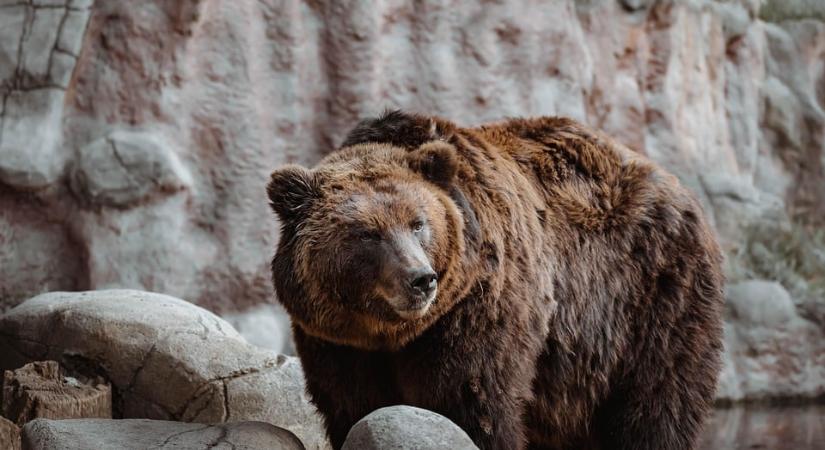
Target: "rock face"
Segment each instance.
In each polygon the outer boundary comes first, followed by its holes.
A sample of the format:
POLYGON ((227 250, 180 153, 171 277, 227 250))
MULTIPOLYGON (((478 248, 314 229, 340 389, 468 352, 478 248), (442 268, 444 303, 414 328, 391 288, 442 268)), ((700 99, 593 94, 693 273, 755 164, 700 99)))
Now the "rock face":
POLYGON ((751 280, 733 284, 728 287, 728 308, 732 320, 726 326, 726 366, 720 382, 719 397, 725 400, 766 400, 776 397, 791 399, 815 398, 825 392, 825 340, 822 327, 804 318, 798 313, 789 293, 777 282, 751 280))
POLYGON ((53 359, 68 367, 104 376, 113 385, 115 417, 140 418, 206 423, 254 420, 264 421, 288 429, 297 435, 308 449, 322 449, 328 446, 317 411, 308 403, 304 390, 303 375, 297 358, 280 355, 250 345, 227 323, 213 314, 182 300, 163 295, 124 290, 75 293, 57 293, 42 294, 19 305, 0 318, 0 369, 12 369, 32 360, 53 359))
POLYGON ((371 413, 356 423, 350 431, 343 446, 343 450, 438 450, 443 449, 466 450, 478 450, 476 446, 464 431, 448 419, 434 412, 409 406, 393 406, 379 409, 371 413))
POLYGON ((140 419, 118 420, 99 420, 81 419, 56 421, 52 420, 38 419, 26 425, 23 429, 23 445, 29 450, 72 450, 105 449, 139 450, 148 449, 187 449, 196 450, 219 449, 250 450, 301 450, 305 448, 291 432, 264 422, 242 422, 214 425, 194 424, 140 419))
MULTIPOLYGON (((197 0, 124 2, 115 0, 0 1, 0 311, 40 292, 124 287, 168 293, 224 313, 249 308, 272 298, 267 266, 277 240, 277 225, 266 205, 264 187, 269 171, 283 163, 312 164, 337 144, 358 118, 391 107, 441 114, 466 126, 513 115, 566 114, 602 129, 678 174, 700 196, 728 254, 730 282, 777 281, 790 295, 800 326, 821 342, 825 336, 825 237, 815 231, 825 224, 825 38, 825 2, 810 0, 563 0, 508 3, 446 2, 309 2, 197 0)), ((749 368, 760 381, 759 396, 822 395, 801 366, 765 367, 747 352, 787 345, 783 332, 765 331, 750 337, 738 317, 729 317, 729 371, 735 379, 721 394, 729 399, 751 396, 749 368)), ((822 359, 821 346, 807 346, 807 359, 822 359)))

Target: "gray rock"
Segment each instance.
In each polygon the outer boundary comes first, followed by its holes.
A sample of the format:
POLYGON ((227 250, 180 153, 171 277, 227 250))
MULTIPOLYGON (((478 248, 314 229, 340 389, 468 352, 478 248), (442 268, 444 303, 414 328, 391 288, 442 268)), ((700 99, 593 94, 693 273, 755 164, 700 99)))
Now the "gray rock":
POLYGON ((771 328, 781 327, 790 322, 797 317, 794 304, 789 294, 782 285, 776 282, 763 280, 749 280, 727 286, 727 305, 731 311, 732 319, 743 325, 756 326, 771 328))
POLYGON ((16 2, 3 5, 0 17, 0 117, 0 182, 21 190, 36 190, 54 184, 62 174, 67 153, 62 147, 62 116, 64 111, 65 93, 77 60, 66 53, 78 54, 89 15, 89 9, 70 10, 63 1, 45 8, 40 5, 16 2))
POLYGON ((799 147, 802 143, 802 131, 803 111, 800 102, 792 91, 777 78, 769 77, 762 86, 762 94, 765 100, 764 119, 765 125, 785 139, 784 144, 799 147))
POLYGON ((28 91, 13 91, 5 96, 5 108, 0 115, 0 176, 0 182, 21 190, 36 190, 54 184, 62 174, 65 162, 65 155, 59 148, 62 141, 60 124, 64 94, 62 90, 51 87, 28 91))
POLYGON ((328 446, 318 413, 305 396, 302 368, 296 358, 280 355, 248 344, 228 323, 209 312, 182 300, 163 295, 130 290, 113 290, 75 293, 58 292, 40 295, 19 305, 0 318, 0 369, 10 369, 32 360, 53 359, 68 367, 78 365, 104 375, 113 385, 115 410, 127 418, 144 418, 206 423, 251 420, 264 421, 290 430, 296 434, 309 449, 322 449, 328 446))
POLYGON ((211 425, 141 419, 109 420, 82 419, 60 420, 36 419, 24 426, 22 432, 23 446, 30 450, 86 450, 91 449, 108 450, 180 449, 197 450, 217 449, 230 450, 301 450, 305 448, 292 432, 263 422, 240 422, 211 425))
POLYGON ((718 386, 717 398, 724 401, 765 400, 772 398, 817 398, 825 394, 825 330, 818 324, 800 316, 787 291, 776 282, 761 280, 749 280, 731 284, 727 289, 728 316, 725 326, 725 341, 724 366, 718 386))
POLYGON ((343 446, 343 450, 438 450, 442 449, 467 450, 474 450, 478 448, 464 431, 448 419, 434 412, 409 406, 393 406, 379 409, 371 413, 356 423, 350 431, 343 446))
POLYGON ((229 323, 251 344, 283 354, 294 355, 295 351, 292 339, 290 320, 287 313, 281 305, 260 305, 241 312, 221 315, 229 323))
POLYGON ((149 133, 121 130, 117 130, 103 138, 96 140, 82 148, 71 175, 71 185, 74 192, 84 201, 107 206, 126 207, 132 206, 155 194, 172 193, 189 187, 192 182, 190 174, 177 157, 173 147, 167 142, 158 141, 156 137, 149 133))
POLYGON ((15 1, 4 4, 0 3, 4 11, 0 16, 0 80, 6 80, 13 77, 17 68, 19 44, 22 36, 23 28, 26 17, 27 6, 15 1))

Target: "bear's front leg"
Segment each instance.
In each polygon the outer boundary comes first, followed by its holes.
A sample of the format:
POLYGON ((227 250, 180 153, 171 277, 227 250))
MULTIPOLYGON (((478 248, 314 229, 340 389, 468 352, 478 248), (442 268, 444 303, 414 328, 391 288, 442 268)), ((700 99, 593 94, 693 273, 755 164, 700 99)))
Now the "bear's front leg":
POLYGON ((308 335, 297 327, 294 331, 296 347, 302 363, 307 386, 312 402, 323 416, 328 436, 334 449, 341 449, 349 431, 356 422, 371 412, 382 407, 400 404, 400 398, 392 385, 386 353, 364 351, 327 342, 308 335))
POLYGON ((481 320, 475 321, 452 317, 447 317, 395 356, 397 381, 404 403, 435 411, 450 419, 465 431, 481 450, 520 450, 526 447, 525 407, 532 398, 532 385, 537 357, 542 347, 541 336, 533 336, 521 329, 517 323, 502 321, 491 323, 481 320))

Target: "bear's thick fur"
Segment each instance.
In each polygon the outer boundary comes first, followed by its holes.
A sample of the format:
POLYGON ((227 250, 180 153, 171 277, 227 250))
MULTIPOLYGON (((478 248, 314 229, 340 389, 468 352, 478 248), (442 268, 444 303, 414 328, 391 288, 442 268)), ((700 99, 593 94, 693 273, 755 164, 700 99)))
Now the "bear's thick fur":
POLYGON ((277 295, 292 317, 294 334, 310 395, 324 417, 333 447, 340 448, 352 424, 374 410, 389 405, 408 404, 441 413, 462 427, 481 449, 563 448, 692 449, 713 399, 722 349, 722 282, 720 252, 696 199, 672 176, 642 156, 568 118, 512 119, 475 128, 461 128, 443 119, 393 112, 359 123, 338 150, 310 170, 291 165, 274 172, 268 188, 271 205, 281 219, 282 233, 272 267, 277 295), (421 255, 415 264, 431 265, 438 279, 434 301, 396 295, 395 278, 414 263, 406 255, 421 255))

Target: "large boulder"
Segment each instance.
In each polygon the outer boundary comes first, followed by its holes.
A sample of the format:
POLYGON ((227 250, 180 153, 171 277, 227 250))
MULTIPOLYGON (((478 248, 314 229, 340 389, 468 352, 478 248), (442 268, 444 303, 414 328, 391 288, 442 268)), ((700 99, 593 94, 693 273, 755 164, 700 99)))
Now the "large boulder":
POLYGON ((356 423, 350 431, 343 446, 343 450, 438 450, 442 449, 463 450, 474 450, 478 448, 464 431, 448 419, 434 412, 410 406, 393 406, 379 409, 366 416, 356 423))
POLYGON ((156 449, 160 450, 171 449, 203 450, 214 449, 251 450, 304 450, 304 447, 294 434, 284 429, 262 422, 242 422, 211 425, 139 419, 111 420, 77 419, 65 420, 38 419, 27 424, 23 429, 22 441, 27 450, 73 450, 106 449, 133 450, 156 449))
POLYGON ((328 447, 318 413, 308 401, 304 389, 303 374, 298 360, 250 345, 225 321, 205 310, 185 301, 164 295, 128 290, 112 290, 75 293, 58 292, 39 295, 14 308, 0 318, 0 369, 13 369, 33 360, 54 359, 67 367, 104 376, 113 385, 115 417, 144 418, 206 423, 251 420, 265 421, 293 431, 310 450, 328 447))

